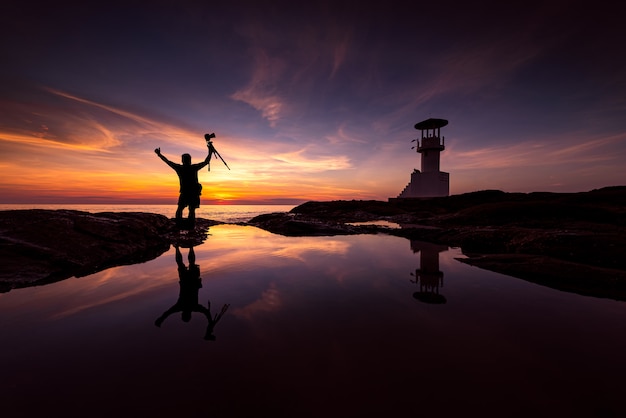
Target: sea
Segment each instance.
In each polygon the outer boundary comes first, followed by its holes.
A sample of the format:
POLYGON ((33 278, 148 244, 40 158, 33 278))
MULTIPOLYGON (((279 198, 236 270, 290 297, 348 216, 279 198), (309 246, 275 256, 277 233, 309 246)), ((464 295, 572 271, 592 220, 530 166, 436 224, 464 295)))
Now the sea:
MULTIPOLYGON (((0 211, 8 210, 27 209, 41 209, 54 210, 63 209, 83 211, 91 213, 106 212, 143 212, 160 214, 171 218, 175 217, 176 205, 159 205, 139 204, 130 205, 126 204, 0 204, 0 211)), ((196 217, 209 219, 227 223, 235 223, 246 222, 258 215, 272 213, 288 212, 297 205, 203 205, 196 210, 196 217)), ((182 214, 186 216, 187 210, 182 214)))

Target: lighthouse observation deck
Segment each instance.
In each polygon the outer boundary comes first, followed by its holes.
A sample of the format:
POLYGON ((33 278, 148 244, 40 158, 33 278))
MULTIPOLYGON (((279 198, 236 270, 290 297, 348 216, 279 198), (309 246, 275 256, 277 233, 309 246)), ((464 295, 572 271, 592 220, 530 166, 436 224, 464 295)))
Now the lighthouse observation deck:
POLYGON ((415 129, 423 131, 426 130, 437 130, 447 125, 448 121, 444 119, 429 118, 429 119, 423 121, 415 124, 415 129))
POLYGON ((414 128, 421 131, 421 138, 417 139, 416 151, 419 153, 426 153, 430 150, 442 152, 445 148, 445 138, 441 137, 440 133, 440 129, 448 124, 448 121, 444 119, 437 119, 431 118, 416 124, 414 128))
POLYGON ((445 148, 444 138, 440 134, 440 129, 448 124, 448 120, 431 118, 415 124, 415 129, 421 131, 421 137, 411 141, 417 143, 415 147, 417 152, 421 154, 421 171, 415 169, 411 175, 411 181, 400 194, 397 198, 417 198, 443 196, 449 196, 449 173, 440 171, 440 154, 445 148))
POLYGON ((418 141, 416 149, 418 153, 423 153, 429 150, 443 151, 445 148, 445 144, 444 142, 445 138, 441 138, 434 136, 430 137, 425 137, 418 141))

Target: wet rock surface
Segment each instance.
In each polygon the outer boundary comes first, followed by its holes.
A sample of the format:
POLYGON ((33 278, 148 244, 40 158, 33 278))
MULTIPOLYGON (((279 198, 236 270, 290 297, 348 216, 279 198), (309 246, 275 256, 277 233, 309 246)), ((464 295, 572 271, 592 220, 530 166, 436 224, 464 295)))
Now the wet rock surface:
POLYGON ((507 193, 495 190, 477 192, 440 198, 381 201, 352 201, 308 202, 293 209, 287 214, 270 214, 253 218, 249 223, 272 232, 285 235, 332 235, 356 233, 384 233, 461 248, 467 258, 461 260, 465 263, 559 289, 582 294, 626 300, 626 187, 619 186, 578 193, 507 193), (399 228, 370 225, 356 227, 347 223, 372 221, 383 220, 398 224, 399 228))
POLYGON ((49 283, 72 277, 81 277, 114 266, 144 262, 157 257, 169 249, 171 243, 185 244, 203 239, 202 231, 208 227, 208 221, 199 220, 196 231, 181 233, 172 220, 162 215, 147 213, 91 213, 68 210, 11 210, 0 212, 0 292, 6 292, 12 289, 49 283))

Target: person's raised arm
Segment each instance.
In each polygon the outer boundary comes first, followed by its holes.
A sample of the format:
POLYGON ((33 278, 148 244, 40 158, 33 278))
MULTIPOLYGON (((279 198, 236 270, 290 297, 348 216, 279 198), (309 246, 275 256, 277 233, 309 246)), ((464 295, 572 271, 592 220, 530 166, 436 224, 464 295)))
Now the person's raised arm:
POLYGON ((194 168, 198 170, 208 165, 212 156, 212 150, 211 152, 210 148, 207 156, 203 162, 199 163, 193 165, 194 168))
POLYGON ((157 155, 162 160, 171 167, 174 168, 175 164, 162 155, 160 151, 160 148, 156 148, 155 151, 155 152, 157 155))

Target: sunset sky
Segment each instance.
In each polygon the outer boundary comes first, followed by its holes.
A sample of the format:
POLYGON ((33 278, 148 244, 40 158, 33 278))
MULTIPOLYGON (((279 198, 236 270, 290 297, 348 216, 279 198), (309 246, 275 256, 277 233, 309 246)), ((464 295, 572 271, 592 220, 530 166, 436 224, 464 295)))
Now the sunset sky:
POLYGON ((413 124, 432 117, 449 120, 442 132, 447 149, 441 155, 441 170, 449 172, 451 195, 480 190, 575 192, 626 184, 626 36, 620 4, 605 7, 604 2, 564 1, 485 2, 353 1, 140 1, 46 2, 25 0, 4 6, 0 18, 0 54, 0 203, 174 203, 178 190, 176 174, 153 154, 156 147, 176 163, 186 151, 199 163, 206 155, 205 133, 216 132, 215 146, 232 170, 215 159, 201 174, 204 203, 298 203, 309 200, 362 199, 384 200, 398 195, 409 181, 413 168, 420 168, 419 154, 410 148, 418 133, 413 124))

